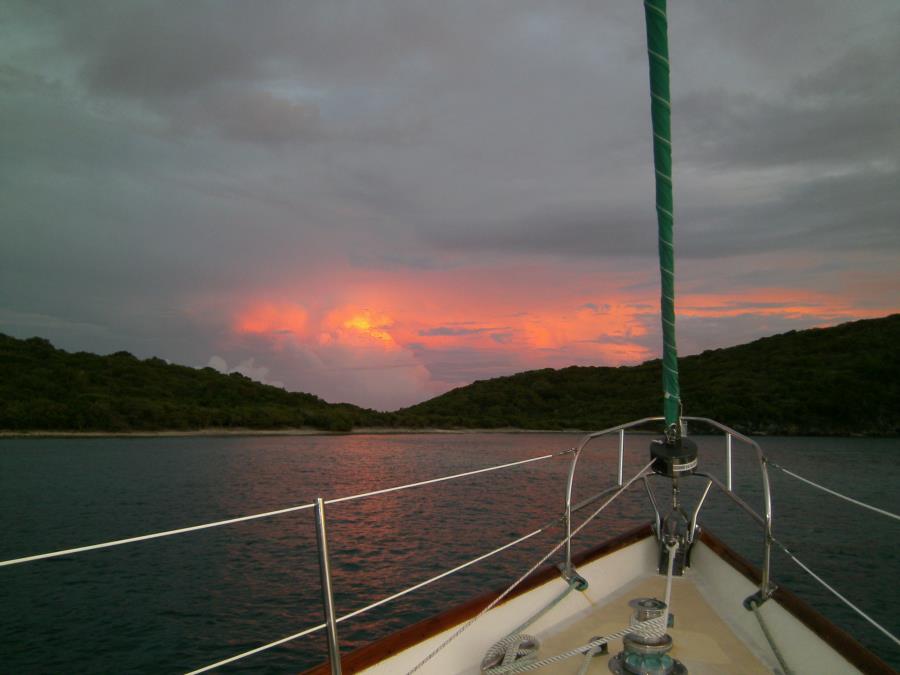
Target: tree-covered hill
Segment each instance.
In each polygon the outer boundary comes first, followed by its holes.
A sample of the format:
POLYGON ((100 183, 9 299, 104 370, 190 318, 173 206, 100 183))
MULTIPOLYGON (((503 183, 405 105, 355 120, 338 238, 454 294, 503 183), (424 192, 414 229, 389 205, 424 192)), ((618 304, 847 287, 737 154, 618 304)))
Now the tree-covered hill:
POLYGON ((355 426, 380 424, 383 418, 380 413, 348 404, 330 404, 311 394, 289 392, 253 381, 237 373, 225 375, 210 368, 197 369, 169 364, 158 358, 140 360, 125 351, 103 356, 83 352, 69 353, 55 348, 46 340, 39 338, 21 340, 0 334, 0 430, 109 431, 113 432, 223 428, 271 429, 309 427, 328 430, 348 430, 355 426))
MULTIPOLYGON (((474 383, 394 413, 381 413, 348 404, 330 404, 311 394, 289 392, 253 381, 239 374, 224 375, 210 368, 196 369, 169 364, 157 358, 140 360, 124 351, 107 356, 60 351, 42 338, 20 340, 0 334, 0 430, 119 431, 187 430, 209 428, 271 429, 308 427, 326 430, 348 430, 355 427, 578 429, 599 429, 661 412, 661 366, 658 360, 630 367, 574 367, 531 371, 474 383)), ((734 347, 712 350, 680 359, 681 386, 686 415, 713 417, 742 431, 755 433, 900 435, 900 314, 823 329, 793 331, 734 347)))
MULTIPOLYGON (((878 319, 858 321, 831 328, 793 331, 734 347, 712 350, 680 359, 681 388, 685 415, 711 417, 743 431, 776 434, 849 434, 900 435, 900 314, 878 319)), ((394 423, 402 426, 558 429, 599 429, 642 417, 661 414, 661 363, 657 360, 630 367, 578 367, 539 370, 473 383, 394 414, 394 423)))

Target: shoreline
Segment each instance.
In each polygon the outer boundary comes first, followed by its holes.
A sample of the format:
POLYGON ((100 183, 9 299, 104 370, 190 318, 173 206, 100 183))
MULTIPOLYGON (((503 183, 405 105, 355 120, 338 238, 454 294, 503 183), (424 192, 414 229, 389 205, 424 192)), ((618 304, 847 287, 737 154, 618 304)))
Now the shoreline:
POLYGON ((301 428, 278 429, 214 428, 195 430, 174 430, 115 432, 91 431, 6 431, 0 430, 0 439, 9 438, 158 438, 205 437, 294 436, 376 435, 449 434, 582 434, 588 432, 576 429, 556 430, 541 430, 514 428, 470 429, 361 427, 348 431, 335 431, 301 428))
MULTIPOLYGON (((58 431, 38 430, 22 431, 0 430, 0 439, 43 439, 137 438, 268 437, 336 436, 343 435, 442 435, 509 434, 582 435, 595 432, 595 429, 526 429, 510 427, 496 428, 462 428, 360 427, 349 431, 335 431, 306 428, 264 429, 234 428, 210 428, 195 430, 170 430, 118 432, 92 431, 58 431)), ((893 434, 878 434, 856 433, 834 434, 758 431, 745 432, 750 437, 798 437, 821 438, 834 437, 857 438, 898 438, 893 434)), ((648 430, 631 430, 628 434, 653 436, 659 433, 648 430)), ((693 436, 718 435, 703 431, 690 433, 693 436)))

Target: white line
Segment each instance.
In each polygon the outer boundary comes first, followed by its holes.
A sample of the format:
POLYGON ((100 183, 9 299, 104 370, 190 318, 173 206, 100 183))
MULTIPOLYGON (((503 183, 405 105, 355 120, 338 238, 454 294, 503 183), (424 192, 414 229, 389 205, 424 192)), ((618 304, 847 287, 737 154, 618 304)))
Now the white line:
POLYGON ((341 617, 335 621, 339 623, 389 602, 402 596, 426 586, 432 583, 505 550, 543 532, 545 528, 540 528, 532 532, 506 544, 492 551, 460 565, 397 593, 341 617))
POLYGON ((671 106, 668 100, 661 96, 651 91, 651 97, 661 104, 665 106, 667 109, 671 110, 671 106))
POLYGON ((185 675, 194 675, 205 672, 271 648, 325 628, 326 624, 323 623, 295 634, 280 639, 262 646, 231 657, 189 672, 185 675))
POLYGON ((666 13, 654 6, 645 1, 644 4, 645 8, 654 12, 664 19, 666 19, 666 13))
MULTIPOLYGON (((657 210, 662 212, 667 215, 674 220, 674 214, 663 207, 658 205, 656 207, 657 210)), ((671 242, 667 242, 670 246, 671 246, 671 242)))
MULTIPOLYGON (((340 623, 394 600, 421 588, 516 545, 544 531, 545 528, 540 528, 532 532, 478 557, 397 593, 338 618, 335 623, 340 623)), ((324 628, 327 624, 323 623, 316 626, 256 648, 192 671, 185 675, 196 675, 261 652, 324 628)))
POLYGON ((788 470, 773 462, 769 462, 770 465, 795 478, 810 485, 849 502, 859 506, 900 521, 900 515, 872 506, 842 494, 814 482, 788 470))
POLYGON ((67 555, 148 540, 241 522, 312 508, 314 504, 310 503, 298 506, 214 522, 123 539, 98 544, 90 545, 8 560, 0 562, 0 567, 67 555))
POLYGON ((478 474, 515 466, 537 461, 548 459, 564 453, 556 453, 505 464, 481 469, 433 479, 408 484, 344 497, 331 499, 324 502, 326 505, 338 503, 391 492, 412 488, 478 474))
MULTIPOLYGON (((315 503, 309 503, 277 510, 160 532, 96 544, 83 546, 8 560, 0 561, 0 567, 7 566, 79 553, 149 540, 268 517, 313 508, 315 503)), ((571 451, 564 451, 559 453, 546 455, 501 465, 419 482, 325 501, 326 505, 406 489, 515 466, 563 455, 571 451)))
POLYGON ((799 560, 782 544, 776 540, 774 540, 782 549, 794 562, 842 601, 890 639, 898 645, 900 645, 900 640, 836 590, 799 560))
POLYGON ((661 54, 655 51, 648 48, 648 53, 658 59, 662 61, 667 65, 671 64, 670 63, 669 59, 661 54))
POLYGON ((495 607, 499 603, 555 553, 585 527, 611 503, 637 480, 649 470, 653 463, 651 461, 623 485, 606 501, 577 527, 527 571, 509 586, 487 606, 481 610, 478 614, 460 627, 435 649, 427 655, 405 675, 410 675, 418 670, 435 656, 445 647, 484 615, 495 607))

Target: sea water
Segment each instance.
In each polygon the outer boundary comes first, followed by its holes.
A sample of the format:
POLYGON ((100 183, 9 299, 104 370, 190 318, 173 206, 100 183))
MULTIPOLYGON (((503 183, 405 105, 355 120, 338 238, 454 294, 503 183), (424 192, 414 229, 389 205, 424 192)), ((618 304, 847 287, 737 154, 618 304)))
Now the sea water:
MULTIPOLYGON (((0 439, 0 560, 269 511, 399 485, 561 451, 576 445, 578 434, 413 434, 172 438, 0 439)), ((0 673, 183 673, 284 637, 323 621, 313 511, 307 510, 102 550, 0 568, 0 673)), ((328 506, 327 519, 337 612, 345 614, 476 557, 557 519, 562 514, 566 476, 571 454, 508 469, 328 506)), ((772 470, 776 536, 817 573, 888 628, 897 632, 900 523, 831 497, 772 470)), ((898 511, 900 439, 763 438, 759 440, 768 456, 784 467, 882 508, 898 511)), ((562 536, 558 528, 339 626, 342 649, 353 649, 490 589, 503 588, 549 551, 562 536)), ((773 580, 789 588, 897 668, 900 651, 784 556, 774 557, 773 580)), ((758 565, 762 557, 761 530, 714 488, 699 522, 758 565)), ((296 672, 327 658, 321 631, 227 666, 220 672, 296 672)), ((573 543, 577 551, 650 520, 652 512, 642 488, 636 486, 610 505, 573 543)), ((591 495, 616 481, 616 439, 593 444, 579 463, 575 499, 591 495)), ((734 443, 734 489, 755 508, 761 509, 761 480, 752 450, 734 443)), ((698 438, 703 467, 724 479, 724 439, 698 438)), ((648 436, 628 437, 625 478, 647 463, 648 436)), ((698 496, 701 480, 682 480, 681 498, 689 507, 698 496)))

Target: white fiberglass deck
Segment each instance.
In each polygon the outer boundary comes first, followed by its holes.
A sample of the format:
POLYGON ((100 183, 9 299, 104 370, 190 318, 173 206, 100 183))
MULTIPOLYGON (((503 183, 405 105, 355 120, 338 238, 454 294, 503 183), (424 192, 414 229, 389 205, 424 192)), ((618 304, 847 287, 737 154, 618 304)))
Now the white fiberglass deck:
MULTIPOLYGON (((667 631, 673 638, 674 646, 670 655, 683 663, 692 675, 703 675, 708 673, 763 674, 771 673, 771 669, 743 643, 710 605, 690 576, 673 580, 672 603, 676 620, 674 627, 667 631)), ((637 579, 605 601, 596 605, 584 616, 567 624, 547 630, 541 641, 542 652, 548 654, 562 653, 575 645, 586 644, 593 636, 614 633, 628 623, 632 611, 628 604, 629 600, 638 597, 662 597, 664 578, 657 575, 637 579)), ((588 673, 609 673, 608 662, 610 657, 622 651, 622 639, 611 641, 609 655, 599 655, 593 658, 588 673)), ((545 673, 574 673, 581 664, 581 657, 574 657, 568 661, 535 671, 545 673)))
MULTIPOLYGON (((750 674, 780 672, 778 663, 753 614, 742 607, 742 600, 756 590, 752 583, 704 544, 697 541, 692 553, 692 566, 683 577, 673 579, 671 611, 675 616, 675 626, 668 631, 675 642, 671 655, 683 663, 692 675, 715 673, 750 674)), ((656 573, 657 543, 650 537, 577 568, 590 584, 585 592, 573 592, 525 631, 541 641, 540 658, 551 656, 585 644, 596 636, 612 633, 627 626, 631 611, 627 601, 637 597, 664 597, 666 579, 656 573)), ((489 647, 562 592, 566 584, 560 577, 502 604, 487 613, 432 658, 417 672, 466 675, 478 673, 480 661, 489 647)), ((772 599, 760 609, 793 673, 857 673, 852 665, 772 599)), ((363 671, 370 674, 407 673, 458 629, 454 626, 363 671)), ((532 672, 576 674, 584 657, 578 656, 532 672)), ((588 673, 609 673, 607 656, 594 657, 588 673)), ((621 640, 613 640, 609 655, 616 655, 622 648, 621 640)))

